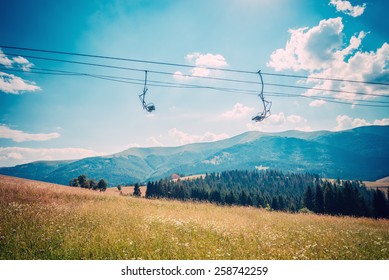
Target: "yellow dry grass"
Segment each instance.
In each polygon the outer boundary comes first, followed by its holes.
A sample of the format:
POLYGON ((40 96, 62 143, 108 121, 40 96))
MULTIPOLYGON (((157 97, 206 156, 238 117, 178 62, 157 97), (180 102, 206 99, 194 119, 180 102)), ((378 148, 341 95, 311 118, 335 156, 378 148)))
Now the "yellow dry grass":
POLYGON ((363 218, 335 217, 306 214, 291 214, 279 212, 270 212, 263 209, 240 207, 224 207, 206 203, 185 202, 162 200, 151 200, 98 192, 8 177, 0 175, 0 259, 203 259, 389 259, 389 221, 363 218))

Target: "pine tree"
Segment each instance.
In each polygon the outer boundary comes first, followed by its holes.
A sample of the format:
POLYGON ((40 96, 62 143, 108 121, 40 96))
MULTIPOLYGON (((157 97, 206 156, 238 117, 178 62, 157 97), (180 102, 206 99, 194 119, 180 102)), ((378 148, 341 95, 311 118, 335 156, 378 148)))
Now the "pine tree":
POLYGON ((385 195, 381 190, 377 189, 374 193, 373 198, 374 216, 374 217, 379 218, 384 218, 386 214, 386 209, 387 205, 386 204, 386 200, 385 195))
POLYGON ((308 186, 304 194, 304 196, 303 201, 306 208, 312 211, 314 210, 314 197, 311 186, 308 186))
POLYGON ((243 205, 244 206, 248 205, 248 196, 245 190, 242 190, 239 196, 239 205, 243 205))
POLYGON ((275 195, 272 199, 271 205, 271 209, 275 210, 279 210, 279 208, 278 197, 276 196, 275 195))
POLYGON ((330 183, 328 182, 326 182, 324 190, 324 213, 331 214, 335 214, 335 195, 330 183))
POLYGON ((323 213, 324 211, 324 198, 323 191, 320 185, 318 184, 316 184, 315 195, 315 206, 314 211, 317 213, 323 213))
POLYGON ((134 196, 139 197, 141 196, 141 192, 140 187, 138 183, 137 182, 134 186, 133 194, 134 196))

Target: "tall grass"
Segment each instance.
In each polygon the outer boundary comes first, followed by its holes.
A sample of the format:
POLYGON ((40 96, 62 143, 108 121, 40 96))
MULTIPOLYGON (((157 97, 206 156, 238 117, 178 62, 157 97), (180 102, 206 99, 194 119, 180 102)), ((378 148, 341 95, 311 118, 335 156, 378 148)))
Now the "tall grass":
POLYGON ((335 217, 306 214, 291 214, 279 212, 271 212, 261 209, 241 207, 223 207, 206 203, 184 202, 127 197, 31 181, 0 176, 0 259, 203 259, 389 259, 389 221, 363 218, 335 217))

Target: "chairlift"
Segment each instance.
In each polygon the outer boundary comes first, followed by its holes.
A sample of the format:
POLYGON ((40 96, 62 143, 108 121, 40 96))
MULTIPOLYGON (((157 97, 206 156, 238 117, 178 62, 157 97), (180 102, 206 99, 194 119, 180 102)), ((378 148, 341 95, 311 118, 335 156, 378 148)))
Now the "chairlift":
POLYGON ((263 97, 264 85, 263 80, 260 69, 258 72, 261 82, 261 92, 257 95, 259 96, 261 101, 262 101, 263 107, 263 111, 257 114, 256 116, 252 117, 252 120, 258 122, 262 121, 270 116, 271 114, 270 107, 271 109, 272 102, 270 101, 265 100, 264 95, 263 97))
POLYGON ((139 98, 142 104, 143 108, 144 109, 148 112, 150 112, 150 113, 156 109, 154 104, 152 103, 146 103, 145 98, 145 96, 148 90, 147 85, 146 87, 147 81, 147 71, 145 71, 145 79, 144 88, 142 94, 139 95, 139 98))

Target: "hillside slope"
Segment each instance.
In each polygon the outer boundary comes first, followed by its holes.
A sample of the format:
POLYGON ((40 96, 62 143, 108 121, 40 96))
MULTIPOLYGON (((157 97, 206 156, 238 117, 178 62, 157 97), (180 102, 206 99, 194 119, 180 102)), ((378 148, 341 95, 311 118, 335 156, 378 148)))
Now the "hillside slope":
POLYGON ((389 256, 389 221, 364 218, 338 217, 309 214, 293 214, 249 207, 219 206, 214 204, 137 198, 93 191, 79 188, 73 188, 0 175, 0 260, 29 260, 33 259, 54 260, 82 260, 87 259, 98 260, 111 259, 176 260, 269 259, 305 260, 310 259, 376 259, 388 260, 389 256))

